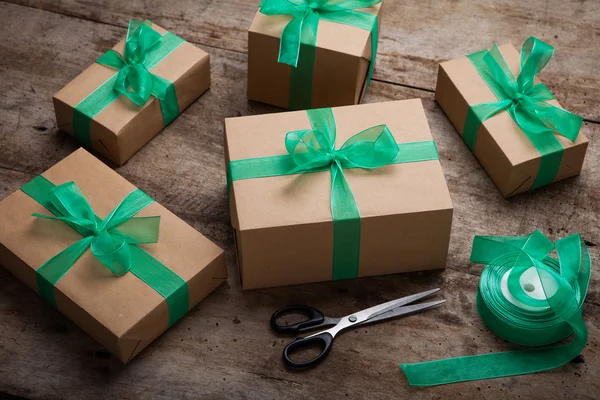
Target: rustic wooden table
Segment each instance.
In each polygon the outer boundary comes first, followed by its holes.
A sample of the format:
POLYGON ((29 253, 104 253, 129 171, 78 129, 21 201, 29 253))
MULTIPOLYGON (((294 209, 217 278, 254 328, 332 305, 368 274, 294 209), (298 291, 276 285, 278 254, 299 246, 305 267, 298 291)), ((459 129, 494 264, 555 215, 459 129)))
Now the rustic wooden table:
POLYGON ((456 209, 447 270, 241 292, 237 273, 229 223, 223 155, 223 121, 224 117, 273 112, 275 108, 247 101, 245 94, 247 30, 259 1, 237 0, 114 0, 80 1, 0 0, 0 199, 78 148, 77 142, 56 129, 51 96, 125 35, 128 18, 150 19, 211 53, 212 88, 118 171, 227 251, 229 280, 125 367, 94 341, 5 270, 0 267, 0 399, 11 395, 33 398, 399 398, 418 395, 422 398, 496 397, 535 398, 594 398, 600 393, 600 277, 593 275, 584 313, 591 338, 580 358, 548 373, 427 388, 410 388, 397 364, 512 349, 517 347, 494 336, 481 322, 473 300, 482 266, 468 263, 472 237, 477 234, 523 235, 538 227, 554 239, 579 231, 589 244, 595 266, 600 262, 600 80, 600 2, 575 0, 439 0, 434 2, 386 0, 376 71, 366 102, 422 97, 456 209), (438 62, 488 47, 494 42, 520 44, 531 34, 548 41, 558 48, 555 56, 541 76, 564 106, 586 118, 582 131, 591 141, 581 176, 505 201, 432 99, 438 62), (300 302, 313 305, 332 315, 340 315, 390 299, 440 285, 447 302, 444 307, 406 318, 349 332, 339 338, 325 366, 301 373, 287 372, 281 361, 281 351, 289 339, 273 335, 267 323, 272 312, 283 305, 300 302))

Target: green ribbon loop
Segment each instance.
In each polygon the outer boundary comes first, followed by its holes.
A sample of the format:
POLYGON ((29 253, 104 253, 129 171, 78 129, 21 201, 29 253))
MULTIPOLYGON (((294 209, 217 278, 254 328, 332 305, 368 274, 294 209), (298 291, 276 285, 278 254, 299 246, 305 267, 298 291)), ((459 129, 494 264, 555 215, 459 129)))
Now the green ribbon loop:
POLYGON ((564 365, 580 354, 587 342, 588 334, 582 315, 582 310, 589 283, 591 271, 590 254, 578 233, 559 240, 553 243, 537 230, 530 235, 521 237, 474 237, 471 261, 488 264, 482 273, 477 296, 477 305, 481 318, 491 331, 504 339, 521 345, 538 347, 514 351, 453 358, 421 363, 400 365, 412 386, 430 386, 464 381, 485 379, 526 374, 552 369, 564 365), (538 279, 536 284, 541 286, 543 298, 533 298, 529 293, 537 289, 534 284, 522 280, 533 272, 538 279), (565 345, 549 346, 571 335, 573 339, 565 345), (549 255, 555 248, 558 260, 549 255))
POLYGON ((183 43, 182 39, 168 32, 162 35, 153 29, 150 21, 130 20, 123 55, 111 49, 101 56, 96 62, 118 71, 110 78, 78 104, 75 108, 73 119, 73 128, 75 136, 85 144, 90 145, 90 134, 91 120, 105 108, 123 94, 136 105, 140 107, 146 104, 151 95, 159 100, 165 126, 174 120, 180 113, 174 83, 149 71, 183 43))
POLYGON ((520 56, 520 74, 515 78, 496 44, 489 51, 485 50, 469 55, 469 59, 479 74, 499 100, 470 106, 466 117, 463 138, 471 151, 474 151, 479 126, 486 120, 499 113, 506 110, 541 155, 541 162, 532 190, 548 184, 554 180, 561 165, 564 149, 554 133, 559 134, 572 141, 576 141, 583 119, 563 109, 546 102, 555 98, 544 84, 535 84, 535 77, 546 65, 554 53, 554 48, 548 44, 532 36, 523 44, 520 56))
POLYGON ((96 258, 116 276, 121 276, 128 272, 132 272, 165 298, 169 307, 170 325, 186 313, 189 307, 189 294, 186 282, 136 245, 158 243, 160 216, 134 217, 142 210, 155 201, 140 189, 134 190, 121 201, 104 220, 96 216, 91 206, 73 181, 56 186, 40 176, 23 186, 21 190, 50 211, 53 215, 32 214, 38 218, 59 220, 64 222, 81 234, 82 238, 49 260, 36 271, 38 286, 42 297, 55 307, 54 287, 88 248, 96 258))
POLYGON ((237 180, 327 171, 331 172, 331 210, 334 227, 332 273, 332 280, 354 278, 358 276, 360 253, 360 213, 351 189, 344 173, 344 169, 354 168, 371 169, 379 168, 387 165, 440 159, 433 141, 406 143, 397 143, 386 125, 373 126, 358 133, 347 140, 340 148, 336 150, 336 125, 332 108, 306 110, 312 129, 288 132, 285 137, 285 147, 289 154, 283 155, 230 161, 228 171, 228 185, 237 180))
POLYGON ((371 32, 371 43, 372 57, 367 75, 366 89, 369 85, 372 77, 377 51, 378 35, 378 23, 377 16, 356 9, 368 8, 380 3, 383 0, 262 0, 259 8, 260 12, 266 15, 289 15, 293 17, 285 27, 281 36, 278 62, 287 64, 293 67, 291 72, 289 105, 289 109, 311 109, 312 97, 312 80, 314 67, 318 26, 320 20, 324 20, 357 27, 371 32))

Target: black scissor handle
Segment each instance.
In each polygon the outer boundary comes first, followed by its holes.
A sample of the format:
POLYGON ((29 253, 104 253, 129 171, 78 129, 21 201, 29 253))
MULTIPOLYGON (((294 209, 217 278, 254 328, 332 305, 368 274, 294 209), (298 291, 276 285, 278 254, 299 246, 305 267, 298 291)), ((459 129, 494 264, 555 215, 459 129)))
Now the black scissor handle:
POLYGON ((289 367, 296 368, 304 368, 314 366, 322 361, 328 355, 333 343, 333 336, 327 332, 323 332, 314 336, 306 338, 298 338, 289 344, 284 348, 283 355, 284 361, 289 367), (316 344, 324 346, 320 353, 313 359, 303 362, 299 362, 293 361, 290 357, 290 353, 291 353, 298 349, 312 345, 312 344, 316 344))
POLYGON ((324 315, 318 310, 309 306, 301 305, 293 305, 291 306, 287 306, 280 309, 273 314, 271 318, 271 326, 274 331, 278 333, 291 334, 297 334, 303 329, 323 324, 325 319, 324 315), (277 324, 277 319, 287 314, 291 314, 292 313, 298 313, 306 315, 308 319, 292 325, 285 326, 277 324))

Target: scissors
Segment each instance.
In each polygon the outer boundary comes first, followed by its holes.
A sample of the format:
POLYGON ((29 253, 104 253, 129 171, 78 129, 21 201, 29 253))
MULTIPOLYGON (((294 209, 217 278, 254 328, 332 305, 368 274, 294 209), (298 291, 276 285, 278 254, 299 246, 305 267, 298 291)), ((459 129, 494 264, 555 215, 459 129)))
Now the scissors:
POLYGON ((349 328, 380 321, 428 309, 444 303, 445 299, 410 305, 407 305, 438 292, 441 289, 438 288, 383 303, 340 318, 331 318, 326 316, 321 312, 313 307, 302 305, 294 305, 281 308, 271 316, 271 327, 275 332, 285 334, 296 334, 321 328, 330 327, 330 328, 306 337, 299 337, 284 348, 283 357, 286 364, 293 368, 302 368, 314 366, 321 362, 328 354, 332 346, 335 336, 342 331, 349 328), (293 361, 289 355, 299 349, 314 345, 322 345, 322 350, 315 358, 302 362, 293 361), (283 316, 292 313, 299 313, 308 316, 307 320, 291 325, 278 325, 277 320, 283 316))

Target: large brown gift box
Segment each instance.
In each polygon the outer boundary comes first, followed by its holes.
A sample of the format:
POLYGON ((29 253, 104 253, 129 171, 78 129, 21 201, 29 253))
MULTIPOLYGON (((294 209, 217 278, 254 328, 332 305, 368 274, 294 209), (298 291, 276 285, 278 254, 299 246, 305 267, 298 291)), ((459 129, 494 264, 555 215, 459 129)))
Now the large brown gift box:
MULTIPOLYGON (((503 111, 484 121, 477 132, 474 154, 504 197, 509 197, 530 190, 538 173, 541 157, 538 151, 507 112, 503 111)), ((469 106, 482 103, 499 101, 496 96, 481 77, 467 56, 441 63, 439 67, 435 96, 438 103, 462 137, 469 106)), ((574 143, 560 135, 555 135, 565 150, 560 168, 554 180, 557 181, 580 174, 589 140, 580 132, 574 143)), ((520 54, 512 44, 505 44, 498 47, 514 75, 518 76, 520 69, 520 54)), ((556 100, 549 100, 549 104, 560 107, 556 100)), ((536 78, 536 84, 541 82, 536 78)))
MULTIPOLYGON (((137 106, 127 96, 122 95, 93 117, 87 138, 82 143, 120 166, 139 150, 164 128, 165 124, 159 100, 152 95, 143 106, 137 106)), ((210 87, 210 75, 209 54, 184 40, 179 46, 148 71, 174 84, 179 112, 184 110, 210 87)), ((73 122, 74 108, 110 78, 117 74, 117 70, 98 63, 94 63, 54 95, 53 99, 58 128, 79 139, 81 134, 74 133, 73 122)), ((124 51, 125 38, 112 48, 121 55, 124 51)), ((153 23, 151 28, 163 35, 168 31, 153 23)))
MULTIPOLYGON (((320 20, 316 37, 316 51, 312 81, 312 100, 310 106, 298 107, 290 107, 290 75, 293 67, 287 64, 278 62, 278 57, 282 32, 292 18, 288 15, 265 15, 258 10, 248 31, 248 85, 247 89, 248 99, 286 108, 297 109, 330 107, 356 104, 360 103, 365 93, 369 63, 376 58, 371 49, 371 32, 354 26, 324 20, 320 20)), ((382 3, 372 7, 358 10, 376 15, 380 24, 382 3)))
MULTIPOLYGON (((443 172, 435 149, 421 100, 410 100, 332 108, 337 128, 337 149, 349 138, 361 131, 376 125, 386 124, 398 144, 428 141, 434 149, 435 159, 425 161, 388 165, 374 170, 343 169, 357 204, 361 218, 359 277, 441 268, 445 267, 450 235, 453 207, 443 172)), ((332 280, 333 224, 330 206, 331 190, 331 174, 328 170, 324 172, 235 180, 230 184, 230 208, 236 243, 237 258, 243 289, 249 289, 332 280)), ((225 119, 226 162, 287 154, 284 141, 287 132, 312 128, 305 110, 225 119)))
MULTIPOLYGON (((53 290, 57 308, 82 329, 112 352, 121 362, 128 362, 169 327, 169 314, 166 299, 131 272, 116 277, 91 254, 89 248, 56 284, 53 290)), ((33 217, 33 213, 51 215, 50 211, 20 190, 0 201, 0 263, 39 294, 35 271, 51 258, 83 237, 64 222, 33 217)), ((139 246, 186 282, 189 293, 189 309, 194 306, 226 280, 225 258, 222 250, 160 204, 153 202, 136 216, 160 216, 160 229, 158 243, 139 246)), ((96 214, 104 219, 135 187, 86 151, 81 148, 42 174, 44 178, 57 185, 72 181, 78 186, 96 214)))

